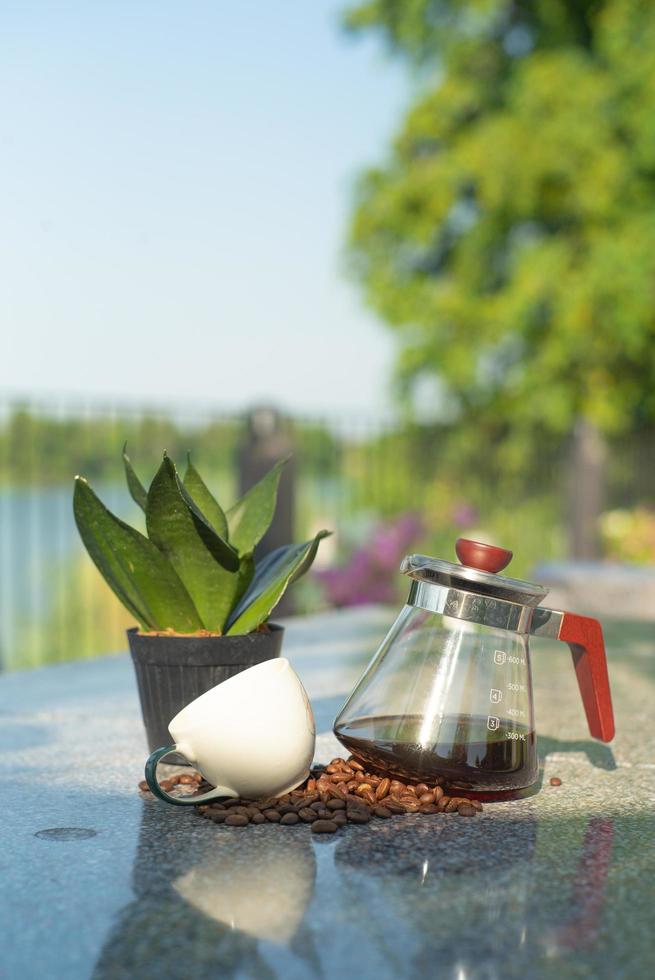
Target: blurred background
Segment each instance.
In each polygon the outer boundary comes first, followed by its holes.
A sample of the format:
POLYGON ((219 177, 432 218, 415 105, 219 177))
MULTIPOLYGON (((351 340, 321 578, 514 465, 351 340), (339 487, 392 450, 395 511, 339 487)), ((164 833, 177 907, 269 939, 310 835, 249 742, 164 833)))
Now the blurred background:
POLYGON ((0 665, 5 671, 123 649, 130 620, 83 552, 71 515, 72 478, 82 473, 114 512, 138 525, 139 515, 125 488, 120 454, 124 441, 144 483, 153 475, 164 449, 182 465, 188 449, 222 502, 229 504, 267 465, 291 451, 275 533, 286 541, 333 527, 312 575, 296 588, 286 613, 402 599, 399 559, 413 549, 452 559, 454 538, 465 533, 515 550, 511 575, 582 583, 600 596, 643 595, 639 616, 652 617, 655 501, 655 9, 634 0, 420 0, 225 2, 6 0, 0 12, 0 83, 5 96, 2 172, 0 423, 0 665))

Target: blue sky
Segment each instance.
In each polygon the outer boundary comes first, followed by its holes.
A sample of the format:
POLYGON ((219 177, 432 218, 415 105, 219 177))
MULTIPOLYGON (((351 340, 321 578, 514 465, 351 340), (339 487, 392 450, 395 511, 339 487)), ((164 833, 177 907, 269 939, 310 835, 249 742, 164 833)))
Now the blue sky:
POLYGON ((382 158, 408 95, 403 72, 372 42, 345 38, 338 23, 343 3, 332 0, 201 0, 39 0, 3 0, 0 10, 0 89, 3 101, 3 149, 1 158, 0 317, 4 336, 0 386, 23 392, 66 392, 174 402, 201 401, 239 408, 252 401, 270 400, 295 410, 376 413, 387 407, 393 349, 390 333, 365 310, 358 288, 349 281, 343 252, 353 178, 361 168, 382 158))

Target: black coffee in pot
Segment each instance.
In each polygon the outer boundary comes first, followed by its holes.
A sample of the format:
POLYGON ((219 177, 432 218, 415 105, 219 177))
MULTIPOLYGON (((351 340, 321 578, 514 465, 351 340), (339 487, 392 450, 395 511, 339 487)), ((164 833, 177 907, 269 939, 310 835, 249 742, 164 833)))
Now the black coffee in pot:
POLYGON ((426 732, 426 719, 422 716, 400 716, 389 715, 358 719, 335 730, 337 737, 356 756, 377 768, 398 776, 428 783, 440 778, 453 785, 482 792, 489 792, 522 788, 534 782, 537 770, 536 744, 534 731, 516 724, 502 725, 491 731, 488 718, 463 715, 442 717, 426 732))

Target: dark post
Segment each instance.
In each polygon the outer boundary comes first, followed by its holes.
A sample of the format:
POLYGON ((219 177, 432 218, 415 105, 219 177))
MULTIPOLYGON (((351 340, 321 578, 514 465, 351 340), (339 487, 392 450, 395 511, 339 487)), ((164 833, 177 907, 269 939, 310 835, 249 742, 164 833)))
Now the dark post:
POLYGON ((573 431, 573 442, 569 480, 570 548, 572 559, 592 560, 600 557, 599 534, 599 519, 604 505, 606 449, 606 445, 602 435, 594 425, 581 418, 573 431))
MULTIPOLYGON (((275 463, 291 454, 293 447, 293 441, 290 421, 273 407, 263 406, 252 409, 247 416, 245 435, 238 449, 238 471, 239 493, 243 494, 255 483, 262 478, 275 463)), ((294 540, 295 509, 295 459, 290 458, 283 469, 279 487, 277 508, 270 528, 256 549, 254 557, 259 558, 273 550, 294 540)), ((281 614, 288 615, 292 610, 290 597, 285 596, 277 608, 281 614)))

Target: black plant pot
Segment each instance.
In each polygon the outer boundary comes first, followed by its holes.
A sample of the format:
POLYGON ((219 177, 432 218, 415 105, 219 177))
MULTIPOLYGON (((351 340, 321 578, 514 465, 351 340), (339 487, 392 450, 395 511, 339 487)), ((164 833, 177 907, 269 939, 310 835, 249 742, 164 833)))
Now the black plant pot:
MULTIPOLYGON (((280 655, 284 631, 283 627, 269 623, 268 630, 233 636, 177 636, 141 634, 136 627, 126 631, 135 671, 148 744, 150 752, 171 742, 168 724, 182 708, 213 687, 253 665, 275 658, 280 655)), ((171 755, 167 761, 185 763, 184 757, 171 755)))

